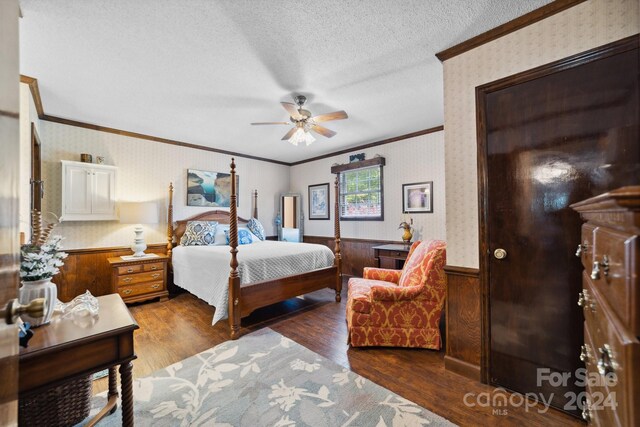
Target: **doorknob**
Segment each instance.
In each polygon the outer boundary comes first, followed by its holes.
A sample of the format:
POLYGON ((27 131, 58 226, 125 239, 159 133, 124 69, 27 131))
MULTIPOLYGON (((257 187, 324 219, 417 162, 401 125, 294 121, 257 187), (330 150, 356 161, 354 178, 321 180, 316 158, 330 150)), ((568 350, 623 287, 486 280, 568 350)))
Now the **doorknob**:
POLYGON ((506 258, 507 254, 506 250, 502 249, 503 248, 499 248, 494 251, 494 257, 499 260, 506 258))
POLYGON ((45 298, 37 298, 24 305, 20 304, 17 299, 10 300, 4 309, 0 309, 0 318, 4 318, 6 324, 13 324, 17 318, 22 314, 27 314, 34 318, 45 317, 45 298))

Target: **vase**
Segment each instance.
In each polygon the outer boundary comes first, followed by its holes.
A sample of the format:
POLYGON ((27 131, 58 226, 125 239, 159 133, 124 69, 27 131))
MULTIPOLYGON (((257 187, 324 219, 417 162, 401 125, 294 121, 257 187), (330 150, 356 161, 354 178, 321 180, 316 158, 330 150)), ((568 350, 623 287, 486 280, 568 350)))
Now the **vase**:
POLYGON ((413 236, 410 228, 404 228, 402 239, 405 244, 409 244, 410 243, 413 236))
POLYGON ((49 323, 51 320, 57 300, 57 286, 52 282, 50 277, 46 279, 31 281, 22 281, 22 285, 19 291, 19 303, 23 305, 29 304, 33 300, 37 298, 45 298, 45 313, 44 317, 34 318, 26 314, 21 315, 22 320, 30 323, 32 327, 43 325, 49 323))

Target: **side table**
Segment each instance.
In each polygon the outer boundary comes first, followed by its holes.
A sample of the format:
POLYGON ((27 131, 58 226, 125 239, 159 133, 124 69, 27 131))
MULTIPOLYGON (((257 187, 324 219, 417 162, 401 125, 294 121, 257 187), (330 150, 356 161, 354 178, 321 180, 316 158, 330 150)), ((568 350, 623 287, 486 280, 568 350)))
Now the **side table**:
POLYGON ((381 268, 398 269, 402 269, 408 255, 411 245, 395 244, 387 244, 371 247, 374 251, 374 257, 376 261, 376 267, 381 268))
POLYGON ((115 410, 118 394, 116 382, 116 366, 119 366, 122 396, 122 426, 133 426, 132 362, 135 358, 133 335, 138 326, 118 293, 98 297, 99 314, 92 325, 76 324, 72 318, 61 319, 59 314, 55 314, 50 324, 36 328, 27 348, 21 348, 19 356, 19 398, 27 398, 76 378, 85 377, 100 370, 109 369, 109 380, 108 403, 88 425, 92 426, 107 414, 115 410))

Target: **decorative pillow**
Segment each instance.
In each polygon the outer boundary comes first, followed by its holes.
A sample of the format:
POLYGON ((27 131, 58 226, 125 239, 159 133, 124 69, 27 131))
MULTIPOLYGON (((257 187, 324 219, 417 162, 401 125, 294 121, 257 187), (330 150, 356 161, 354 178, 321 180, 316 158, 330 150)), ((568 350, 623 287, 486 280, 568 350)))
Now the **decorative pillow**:
POLYGON ((262 241, 266 240, 265 231, 262 225, 257 219, 253 218, 251 218, 247 224, 247 228, 256 236, 262 241))
POLYGON ((180 240, 180 244, 184 246, 213 245, 215 237, 217 222, 211 221, 188 221, 185 232, 180 240))
MULTIPOLYGON (((238 232, 238 244, 241 245, 249 244, 253 243, 253 239, 252 234, 249 230, 245 229, 239 229, 238 232)), ((228 229, 224 231, 226 238, 226 245, 230 244, 229 230, 228 229)))
POLYGON ((218 246, 222 245, 223 246, 228 244, 227 242, 227 238, 225 232, 228 232, 229 228, 229 224, 219 224, 216 229, 215 239, 214 241, 214 245, 218 246))

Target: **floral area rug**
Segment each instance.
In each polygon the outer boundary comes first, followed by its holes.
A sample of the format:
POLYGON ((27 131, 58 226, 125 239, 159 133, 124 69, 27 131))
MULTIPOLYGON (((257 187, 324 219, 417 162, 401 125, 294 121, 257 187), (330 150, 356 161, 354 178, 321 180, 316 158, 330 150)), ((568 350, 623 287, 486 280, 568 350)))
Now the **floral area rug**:
MULTIPOLYGON (((449 421, 315 353, 270 329, 266 328, 233 341, 229 341, 158 371, 152 375, 134 380, 135 422, 136 426, 311 426, 315 427, 360 426, 452 426, 449 421)), ((121 414, 119 410, 103 419, 98 426, 121 425, 121 414)), ((106 403, 105 392, 94 397, 92 415, 106 403)))

